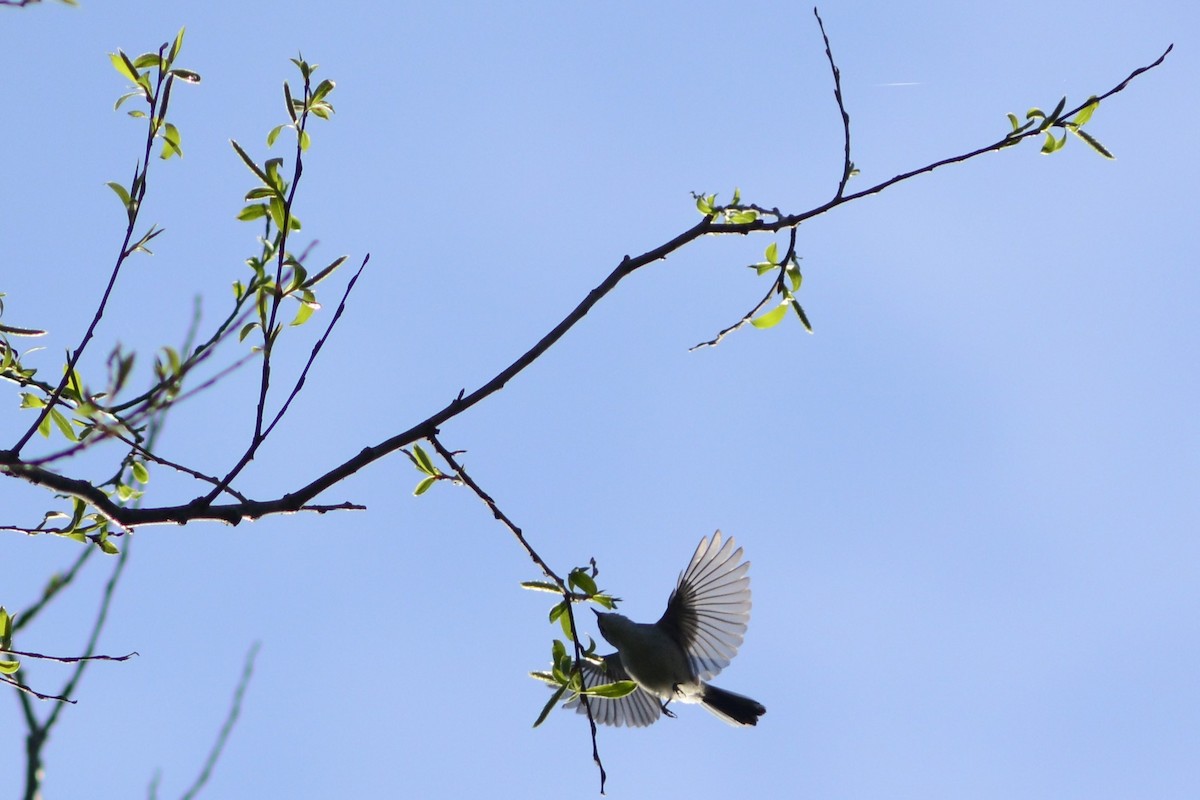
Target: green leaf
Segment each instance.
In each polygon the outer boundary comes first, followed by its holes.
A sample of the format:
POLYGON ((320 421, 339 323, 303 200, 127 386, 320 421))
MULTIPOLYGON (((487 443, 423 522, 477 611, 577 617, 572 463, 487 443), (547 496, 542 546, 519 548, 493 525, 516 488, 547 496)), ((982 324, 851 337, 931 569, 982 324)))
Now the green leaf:
POLYGON ((105 554, 111 555, 115 555, 119 554, 119 550, 113 542, 106 538, 105 538, 96 543, 105 554))
POLYGON ((260 323, 258 322, 251 322, 243 326, 239 332, 239 342, 244 340, 253 330, 259 327, 260 323))
POLYGON ((1115 156, 1096 139, 1082 129, 1074 128, 1071 130, 1074 133, 1097 152, 1101 155, 1108 159, 1115 159, 1115 156))
POLYGON ((133 64, 123 52, 118 49, 118 52, 108 54, 111 62, 116 70, 124 77, 133 83, 137 83, 137 72, 133 64))
POLYGON ((17 660, 0 660, 0 674, 9 675, 13 674, 20 669, 20 662, 17 660))
POLYGON ((265 168, 267 177, 266 184, 273 187, 277 190, 277 194, 282 197, 286 188, 286 181, 281 177, 280 173, 283 163, 283 158, 270 158, 265 163, 265 168))
POLYGON ((775 326, 782 320, 787 310, 787 305, 779 305, 774 309, 759 316, 751 320, 751 324, 755 327, 761 329, 767 329, 775 326))
POLYGON ((1057 120, 1065 107, 1067 98, 1064 96, 1058 103, 1052 113, 1048 117, 1049 120, 1057 120))
POLYGON ((331 274, 347 260, 347 256, 340 256, 331 263, 305 282, 306 288, 311 288, 319 283, 331 274))
POLYGON ((286 109, 293 124, 298 123, 297 111, 303 104, 292 97, 290 85, 286 80, 283 87, 286 109))
POLYGON ((790 304, 808 333, 813 333, 812 327, 801 305, 793 298, 790 304))
POLYGON ((762 262, 751 266, 756 269, 756 274, 760 276, 775 269, 779 265, 772 263, 762 262))
POLYGON ((144 97, 143 93, 140 91, 131 91, 122 95, 115 101, 114 110, 118 110, 125 101, 132 97, 144 97))
POLYGON ((414 456, 416 464, 421 471, 431 476, 436 476, 441 474, 439 469, 435 466, 427 452, 418 444, 414 446, 414 456))
POLYGON ((757 220, 758 216, 757 212, 752 210, 744 210, 742 211, 735 211, 728 214, 729 221, 733 224, 746 224, 751 223, 757 220))
POLYGON ((520 585, 524 588, 533 591, 539 591, 557 594, 562 593, 560 589, 555 583, 544 581, 523 581, 520 585))
POLYGON ((1007 116, 1009 120, 1012 127, 1012 132, 1015 133, 1020 130, 1020 124, 1018 119, 1015 114, 1009 113, 1008 112, 1007 116))
POLYGON ((292 326, 299 326, 305 324, 315 311, 320 308, 319 303, 301 302, 298 307, 297 312, 290 324, 292 326))
POLYGON ((266 205, 260 203, 245 206, 238 214, 236 218, 241 221, 252 221, 266 217, 268 212, 266 205))
POLYGON ((184 69, 171 69, 169 74, 185 82, 193 84, 197 84, 201 82, 201 76, 197 73, 193 71, 184 69))
POLYGON ((7 648, 11 636, 12 618, 4 607, 0 605, 0 647, 7 648))
POLYGON ((596 603, 609 610, 615 610, 616 606, 616 600, 617 599, 605 594, 594 594, 590 599, 591 601, 596 603))
POLYGON ((269 133, 267 139, 267 146, 271 148, 282 130, 288 126, 284 124, 280 124, 272 129, 269 133))
POLYGON ((181 27, 176 36, 171 46, 167 57, 168 61, 173 62, 176 58, 181 50, 185 32, 185 27, 181 27))
POLYGON ((769 264, 773 265, 778 263, 778 248, 776 242, 773 242, 767 246, 764 255, 765 259, 769 264))
POLYGON ((68 418, 57 409, 50 410, 50 417, 55 425, 68 440, 74 442, 78 441, 78 437, 68 418))
POLYGON ((1089 98, 1089 102, 1078 112, 1072 120, 1074 124, 1081 126, 1087 123, 1090 119, 1099 105, 1099 100, 1094 95, 1089 98))
POLYGON ((180 135, 176 126, 171 123, 165 123, 163 130, 163 147, 160 157, 165 160, 177 155, 181 157, 183 155, 180 144, 180 135))
POLYGON ((130 195, 126 188, 119 183, 110 181, 105 184, 117 194, 125 208, 128 209, 132 203, 130 195))
POLYGON ((436 476, 431 475, 421 480, 417 485, 413 492, 414 496, 419 496, 425 493, 437 480, 436 476))
POLYGON ((528 673, 530 677, 544 682, 552 686, 557 686, 558 684, 552 673, 541 671, 532 671, 528 673))
POLYGON ((1046 131, 1044 144, 1040 150, 1041 154, 1052 154, 1062 147, 1066 137, 1064 133, 1062 141, 1058 140, 1051 131, 1046 131))
POLYGON ((561 686, 555 692, 543 708, 541 712, 535 721, 532 727, 536 728, 542 724, 567 690, 565 686, 561 686))
MULTIPOLYGON (((558 619, 565 636, 570 639, 574 639, 570 613, 561 613, 558 619)), ((564 601, 564 612, 566 611, 565 605, 566 601, 564 601)))
POLYGON ((263 171, 238 144, 235 140, 230 140, 230 143, 246 165, 264 184, 271 185, 271 182, 263 171))
POLYGON ((138 56, 133 62, 133 66, 139 70, 153 67, 162 68, 162 60, 157 53, 145 53, 138 56))
POLYGON ((597 587, 595 581, 587 571, 583 568, 574 568, 568 576, 568 581, 571 586, 577 588, 586 595, 594 595, 597 591, 597 587))
POLYGON ((64 532, 70 532, 78 530, 80 528, 85 515, 86 505, 83 501, 78 498, 73 498, 73 514, 69 523, 64 529, 64 532))
POLYGON ((277 229, 282 230, 285 226, 285 220, 286 210, 285 203, 277 197, 272 197, 267 206, 268 212, 277 229))
POLYGON ((586 694, 609 699, 617 699, 629 695, 638 688, 637 683, 631 680, 627 680, 594 686, 586 690, 586 694))
POLYGON ((336 85, 335 82, 329 79, 322 80, 313 92, 312 99, 313 103, 317 103, 323 100, 329 94, 333 91, 336 85))
POLYGON ((786 273, 791 283, 791 291, 794 292, 798 291, 803 281, 803 276, 799 269, 793 264, 786 269, 786 273))
POLYGON ((548 613, 548 621, 552 623, 558 620, 567 609, 567 602, 564 600, 552 607, 548 613))
POLYGON ((131 463, 131 471, 134 478, 138 483, 145 484, 149 482, 150 478, 149 472, 144 462, 136 460, 131 463))

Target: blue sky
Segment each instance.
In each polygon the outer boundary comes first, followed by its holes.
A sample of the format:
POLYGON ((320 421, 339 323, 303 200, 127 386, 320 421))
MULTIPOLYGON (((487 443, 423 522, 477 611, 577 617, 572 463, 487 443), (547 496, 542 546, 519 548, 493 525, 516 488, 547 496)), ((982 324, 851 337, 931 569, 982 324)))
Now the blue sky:
MULTIPOLYGON (((771 238, 705 239, 632 277, 507 389, 444 427, 444 439, 551 563, 564 571, 595 556, 601 581, 633 619, 655 619, 698 540, 718 528, 739 539, 751 562, 755 608, 744 648, 717 682, 768 706, 756 730, 732 730, 692 706, 644 731, 600 731, 612 797, 1011 798, 1194 798, 1200 789, 1200 622, 1200 458, 1194 136, 1197 14, 1190 3, 1009 3, 982 16, 974 4, 898 2, 823 6, 852 120, 858 187, 996 139, 1011 113, 1104 91, 1175 43, 1168 62, 1101 107, 1088 128, 1118 156, 1108 163, 1075 141, 1051 158, 1031 143, 922 177, 803 224, 799 235, 812 337, 795 324, 740 332, 715 349, 687 352, 744 313, 765 290, 749 270, 771 238)), ((841 129, 812 8, 793 4, 348 4, 274 3, 99 3, 6 10, 0 28, 0 68, 5 80, 4 322, 49 329, 36 364, 48 375, 81 334, 118 248, 124 214, 104 182, 128 178, 142 131, 111 104, 124 88, 105 53, 148 51, 188 26, 181 63, 204 76, 172 100, 186 158, 153 166, 145 219, 166 227, 153 256, 132 261, 84 368, 99 369, 113 341, 142 351, 181 339, 195 295, 216 321, 259 231, 233 219, 253 181, 227 144, 234 137, 261 161, 298 50, 337 83, 334 121, 316 125, 296 208, 319 259, 372 260, 295 409, 244 478, 244 493, 272 498, 420 419, 489 378, 549 329, 625 255, 645 252, 697 222, 692 190, 801 211, 827 200, 841 171, 841 129)), ((376 464, 322 498, 366 503, 368 512, 138 532, 101 649, 141 657, 91 669, 48 750, 46 797, 137 796, 160 769, 162 796, 177 796, 195 775, 224 716, 248 646, 262 640, 255 679, 208 796, 509 796, 597 790, 585 723, 565 712, 530 730, 546 691, 525 676, 549 659, 548 597, 518 589, 538 572, 468 491, 443 484, 414 500, 415 471, 401 455, 376 464)), ((161 439, 164 454, 212 473, 225 469, 252 427, 254 371, 179 407, 161 439)), ((78 551, 71 541, 0 537, 1 603, 18 610, 78 551)), ((99 563, 17 644, 60 655, 77 653, 107 568, 99 563)), ((5 480, 3 522, 36 523, 50 498, 5 480)), ((21 763, 17 705, 0 735, 0 772, 21 763)), ((298 369, 319 330, 289 331, 280 370, 298 369)), ((183 502, 193 488, 156 470, 151 502, 183 502)), ((11 442, 28 423, 13 396, 0 431, 11 442)), ((43 666, 28 677, 51 689, 58 673, 43 666)), ((105 474, 90 460, 72 474, 105 474)))

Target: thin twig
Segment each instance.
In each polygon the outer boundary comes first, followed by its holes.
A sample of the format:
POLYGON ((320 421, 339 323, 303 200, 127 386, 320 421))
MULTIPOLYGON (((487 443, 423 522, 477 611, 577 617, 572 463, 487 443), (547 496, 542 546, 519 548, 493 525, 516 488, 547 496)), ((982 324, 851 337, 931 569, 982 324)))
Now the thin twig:
POLYGON ((192 800, 208 781, 239 716, 244 695, 253 674, 254 662, 260 646, 260 642, 254 642, 247 654, 242 674, 235 691, 230 709, 199 775, 185 793, 181 796, 181 800, 192 800))
POLYGON ((736 322, 720 331, 714 338, 697 344, 689 348, 689 352, 708 347, 714 347, 721 343, 725 337, 741 328, 763 309, 776 293, 776 288, 773 283, 761 300, 736 322))
MULTIPOLYGON (((573 611, 572 593, 566 583, 545 561, 530 544, 519 527, 500 509, 492 497, 487 493, 469 476, 450 450, 444 447, 435 434, 426 438, 442 458, 464 484, 468 486, 489 509, 495 518, 509 530, 534 563, 542 570, 543 574, 558 586, 566 602, 566 611, 569 617, 576 669, 583 663, 584 648, 579 639, 578 629, 573 611)), ((603 794, 607 776, 598 750, 597 727, 587 694, 580 694, 588 718, 594 759, 600 774, 600 793, 603 794)))
POLYGON ((43 701, 54 701, 71 704, 76 704, 77 701, 68 698, 64 696, 42 693, 17 680, 0 674, 0 681, 14 687, 22 693, 22 696, 27 695, 43 701))
POLYGON ((306 378, 316 359, 345 310, 347 301, 350 294, 370 259, 370 254, 366 254, 358 269, 348 282, 336 311, 332 316, 323 334, 313 346, 308 359, 290 393, 270 423, 263 432, 263 438, 269 435, 286 413, 291 404, 304 385, 306 378))
POLYGON ((40 653, 0 648, 0 655, 13 655, 21 657, 60 663, 76 663, 88 661, 111 661, 122 662, 140 654, 135 651, 123 656, 93 655, 72 657, 54 656, 40 653))
POLYGON ((853 170, 853 163, 851 159, 850 119, 845 107, 840 82, 840 71, 835 62, 831 49, 831 45, 818 9, 814 7, 813 11, 818 23, 825 46, 825 51, 832 73, 834 84, 834 94, 842 120, 844 135, 844 157, 843 172, 835 194, 835 198, 841 198, 853 170))

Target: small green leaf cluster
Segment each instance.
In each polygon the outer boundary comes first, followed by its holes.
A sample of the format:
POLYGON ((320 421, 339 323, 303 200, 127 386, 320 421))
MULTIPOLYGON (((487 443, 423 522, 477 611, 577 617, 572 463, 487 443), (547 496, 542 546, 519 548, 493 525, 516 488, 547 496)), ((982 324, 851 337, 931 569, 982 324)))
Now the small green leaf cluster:
MULTIPOLYGON (((177 351, 171 347, 163 347, 155 357, 154 370, 157 383, 152 391, 120 406, 114 404, 118 395, 127 383, 135 362, 135 354, 124 352, 119 344, 109 353, 107 384, 104 391, 95 391, 86 385, 77 370, 69 367, 69 357, 64 365, 65 381, 55 406, 46 413, 38 428, 39 434, 48 439, 56 429, 69 443, 85 443, 92 435, 117 436, 137 439, 145 428, 123 413, 132 408, 134 417, 143 417, 152 410, 166 407, 177 396, 183 376, 190 365, 183 363, 177 351)), ((20 393, 22 409, 44 409, 54 388, 31 379, 37 370, 25 370, 26 383, 37 388, 38 392, 28 391, 20 393)))
MULTIPOLYGON (((182 46, 184 31, 182 27, 171 44, 164 43, 156 52, 143 54, 131 59, 122 49, 108 55, 115 70, 133 84, 133 89, 117 99, 113 109, 119 109, 128 99, 139 98, 147 104, 149 110, 134 109, 127 112, 133 118, 148 119, 149 124, 145 154, 147 158, 155 140, 162 140, 160 157, 165 160, 175 156, 182 157, 181 136, 177 127, 166 120, 172 89, 177 80, 187 83, 200 83, 200 77, 196 72, 173 66, 182 46)), ((107 182, 108 187, 115 193, 125 210, 131 233, 146 191, 146 164, 139 162, 135 167, 133 176, 128 186, 115 181, 107 182)), ((135 252, 152 253, 147 244, 164 231, 153 224, 147 232, 128 245, 122 254, 122 260, 135 252)))
MULTIPOLYGON (((87 504, 79 498, 71 498, 72 511, 70 515, 60 511, 51 511, 46 513, 37 531, 64 537, 82 543, 92 543, 107 555, 116 555, 119 551, 115 543, 111 540, 108 520, 95 512, 87 513, 87 504), (67 520, 59 527, 49 527, 50 523, 59 520, 67 520)), ((141 491, 133 488, 126 482, 117 482, 118 490, 106 490, 110 496, 115 493, 126 501, 135 499, 141 495, 141 491), (124 492, 121 487, 128 487, 124 492)), ((138 473, 148 481, 149 475, 143 462, 138 473)))
MULTIPOLYGON (((232 148, 258 181, 244 196, 245 205, 236 217, 243 222, 263 221, 266 229, 260 239, 261 251, 245 261, 254 275, 248 284, 236 280, 232 287, 239 306, 253 297, 258 319, 243 325, 238 334, 241 341, 255 330, 264 331, 264 347, 270 347, 282 328, 282 324, 271 325, 274 318, 273 311, 284 298, 292 298, 299 304, 290 325, 297 326, 304 324, 320 306, 312 287, 334 272, 347 258, 341 256, 312 276, 286 246, 288 234, 301 229, 301 223, 293 211, 293 196, 296 178, 300 171, 300 159, 297 153, 295 174, 290 181, 283 175, 284 158, 270 158, 261 167, 237 141, 231 141, 232 148)), ((334 82, 325 79, 313 90, 310 79, 317 66, 292 58, 304 78, 303 100, 294 100, 289 83, 284 84, 285 105, 291 122, 274 127, 267 137, 268 146, 272 146, 283 129, 292 127, 298 134, 298 151, 307 150, 311 141, 305 127, 309 114, 328 120, 334 110, 326 98, 334 88, 334 82)))
POLYGON ((760 210, 742 203, 739 189, 735 188, 731 202, 725 205, 718 205, 717 200, 718 194, 692 193, 698 211, 706 217, 718 219, 730 224, 748 224, 757 221, 760 217, 760 210))
MULTIPOLYGON (((7 651, 12 649, 12 636, 13 618, 4 607, 0 605, 0 656, 7 655, 7 651)), ((21 668, 19 659, 0 658, 0 675, 10 675, 15 673, 21 668)))
POLYGON ((303 122, 309 113, 327 121, 335 111, 327 98, 335 87, 335 83, 327 79, 322 81, 310 91, 311 77, 318 67, 315 63, 311 65, 300 58, 291 60, 300 71, 304 79, 304 95, 302 99, 294 99, 290 86, 285 80, 284 87, 285 102, 291 121, 277 126, 270 131, 267 137, 267 145, 271 147, 284 129, 295 129, 298 139, 298 147, 305 152, 311 144, 310 137, 303 122))
POLYGON ((793 310, 806 330, 811 334, 813 330, 805 312, 795 296, 802 284, 803 278, 799 265, 800 258, 791 248, 783 259, 779 258, 777 243, 772 242, 764 251, 764 261, 749 265, 759 276, 773 272, 777 274, 774 294, 779 298, 779 303, 772 309, 750 320, 752 326, 764 330, 780 323, 790 307, 793 310))
MULTIPOLYGON (((554 606, 549 613, 549 621, 559 623, 566 637, 575 638, 571 622, 571 614, 567 613, 569 603, 584 602, 594 602, 609 610, 615 610, 617 599, 599 591, 595 582, 595 576, 598 572, 593 562, 592 568, 576 567, 567 576, 568 596, 554 606)), ((524 582, 523 587, 540 591, 542 587, 533 585, 538 582, 524 582)), ((543 584, 553 587, 552 591, 561 594, 561 590, 555 584, 543 584)))
POLYGON ((1036 107, 1030 109, 1026 114, 1026 122, 1022 124, 1016 115, 1011 113, 1007 115, 1012 129, 1006 138, 1006 146, 1014 144, 1028 132, 1043 132, 1045 137, 1040 153, 1048 155, 1058 151, 1065 145, 1068 132, 1072 133, 1105 158, 1114 159, 1113 154, 1093 136, 1082 128, 1090 120, 1099 105, 1099 99, 1094 96, 1070 119, 1066 119, 1062 116, 1068 99, 1064 96, 1049 114, 1036 107), (1060 137, 1056 137, 1050 128, 1059 128, 1064 131, 1060 137))
MULTIPOLYGON (((556 582, 537 580, 521 582, 522 587, 532 591, 546 592, 558 595, 564 598, 551 608, 548 617, 551 623, 558 623, 567 639, 579 644, 582 658, 603 666, 603 661, 595 656, 596 643, 589 637, 586 648, 581 644, 571 622, 570 603, 592 602, 610 611, 615 609, 620 599, 601 591, 596 584, 598 569, 593 559, 589 566, 574 567, 568 574, 565 587, 556 582)), ((530 672, 531 676, 557 687, 555 694, 545 706, 535 722, 534 728, 541 724, 555 705, 566 694, 570 692, 569 700, 582 694, 601 697, 621 697, 635 689, 636 685, 629 681, 606 684, 584 689, 581 669, 575 660, 568 655, 566 645, 556 638, 552 644, 551 672, 530 672)))
MULTIPOLYGON (((630 680, 612 682, 585 688, 579 663, 569 654, 565 642, 555 639, 552 644, 551 671, 532 671, 529 676, 558 688, 544 706, 533 724, 535 728, 542 724, 556 705, 561 701, 568 702, 583 695, 608 699, 617 699, 630 694, 638 688, 636 683, 630 680)), ((582 657, 603 671, 605 662, 595 655, 595 643, 589 639, 589 644, 582 657)))
MULTIPOLYGON (((123 50, 108 54, 113 66, 119 73, 133 84, 133 89, 119 97, 113 109, 118 109, 131 98, 141 98, 149 107, 149 113, 140 109, 129 110, 128 115, 134 118, 149 118, 153 137, 162 140, 161 158, 168 159, 174 156, 182 156, 181 140, 178 128, 166 120, 171 90, 176 79, 188 83, 200 83, 201 77, 191 70, 176 68, 174 64, 182 46, 185 31, 182 27, 170 45, 165 44, 156 52, 143 54, 131 59, 123 50)), ((128 208, 138 192, 109 183, 128 208)))
POLYGON ((450 477, 446 475, 435 465, 427 452, 417 443, 411 453, 407 449, 402 450, 418 470, 425 476, 418 483, 413 492, 414 496, 419 496, 425 493, 438 479, 446 479, 450 477))
POLYGON ((293 231, 301 228, 301 222, 290 214, 288 203, 289 183, 280 173, 283 163, 283 158, 273 158, 266 161, 264 166, 260 167, 236 141, 231 141, 233 148, 245 164, 262 183, 247 192, 244 199, 247 204, 237 215, 238 220, 252 221, 268 217, 276 229, 293 231))
MULTIPOLYGON (((233 292, 239 306, 253 297, 258 320, 244 324, 239 331, 239 341, 244 340, 253 330, 266 330, 269 326, 270 309, 273 303, 288 298, 295 299, 299 305, 289 325, 296 326, 304 325, 321 306, 313 289, 346 261, 346 256, 340 256, 313 275, 289 252, 284 256, 283 265, 287 270, 284 274, 281 289, 267 270, 277 252, 276 247, 282 245, 282 238, 270 243, 264 239, 264 248, 260 254, 245 261, 254 273, 248 285, 239 280, 233 283, 233 292)), ((271 330, 270 340, 272 344, 282 329, 282 323, 277 323, 271 330)))

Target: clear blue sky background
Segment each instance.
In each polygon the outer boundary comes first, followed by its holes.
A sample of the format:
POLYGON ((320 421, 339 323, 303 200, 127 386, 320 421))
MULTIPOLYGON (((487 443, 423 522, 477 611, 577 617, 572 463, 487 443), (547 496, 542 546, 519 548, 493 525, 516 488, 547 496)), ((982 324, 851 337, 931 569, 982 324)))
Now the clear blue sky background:
MULTIPOLYGON (((1104 91, 1175 43, 1172 57, 1101 108, 1089 127, 1119 158, 1109 163, 1075 141, 1049 159, 1033 143, 917 179, 803 225, 804 303, 816 330, 742 331, 716 350, 686 351, 745 313, 765 288, 746 268, 772 239, 707 239, 630 279, 541 361, 484 404, 444 427, 444 437, 551 563, 564 570, 593 556, 629 616, 654 620, 698 539, 718 527, 739 539, 753 563, 754 613, 745 646, 718 683, 762 700, 769 710, 756 730, 732 730, 694 707, 647 730, 600 731, 612 797, 999 798, 1194 798, 1200 795, 1200 462, 1196 116, 1197 14, 1192 3, 1017 2, 991 7, 951 2, 830 3, 823 11, 843 77, 861 186, 996 139, 1012 112, 1104 91)), ((204 75, 173 100, 186 158, 154 166, 144 219, 166 227, 152 257, 132 261, 86 363, 96 371, 115 340, 142 351, 181 339, 196 294, 210 323, 223 313, 258 229, 233 220, 252 179, 227 144, 234 137, 261 161, 298 49, 337 82, 334 122, 317 124, 297 206, 318 260, 373 255, 346 314, 290 416, 246 475, 243 492, 274 498, 483 382, 544 333, 622 258, 659 245, 698 220, 689 191, 721 192, 797 212, 827 200, 840 172, 842 137, 818 29, 807 4, 110 3, 85 1, 77 10, 52 4, 0 14, 6 209, 0 224, 5 322, 50 329, 34 362, 49 375, 83 331, 118 247, 124 214, 104 182, 129 179, 142 130, 111 105, 125 87, 104 54, 150 50, 188 25, 182 63, 204 75)), ((401 455, 376 464, 323 498, 367 503, 369 512, 140 531, 101 648, 141 658, 91 669, 47 752, 46 798, 137 797, 160 769, 162 797, 177 796, 194 776, 223 719, 248 646, 263 643, 242 716, 210 784, 208 797, 512 797, 597 791, 584 720, 563 712, 531 731, 546 691, 525 674, 548 663, 550 598, 517 588, 538 572, 468 491, 443 485, 414 500, 415 471, 401 455)), ((250 369, 177 410, 161 442, 165 456, 222 473, 251 429, 255 372, 250 369)), ((19 609, 78 551, 68 540, 0 537, 0 602, 19 609)), ((95 562, 71 593, 18 641, 28 649, 77 654, 109 565, 95 562)), ((11 480, 0 483, 4 522, 36 524, 50 499, 11 480)), ((0 731, 0 774, 13 775, 23 759, 17 702, 7 699, 0 731)), ((282 370, 295 371, 320 326, 287 332, 282 370)), ((151 501, 180 502, 193 490, 156 469, 151 501)), ((11 394, 0 432, 11 443, 28 422, 11 394)), ((28 678, 51 690, 62 672, 40 666, 28 678)), ((83 477, 107 474, 91 460, 72 467, 83 477)))

